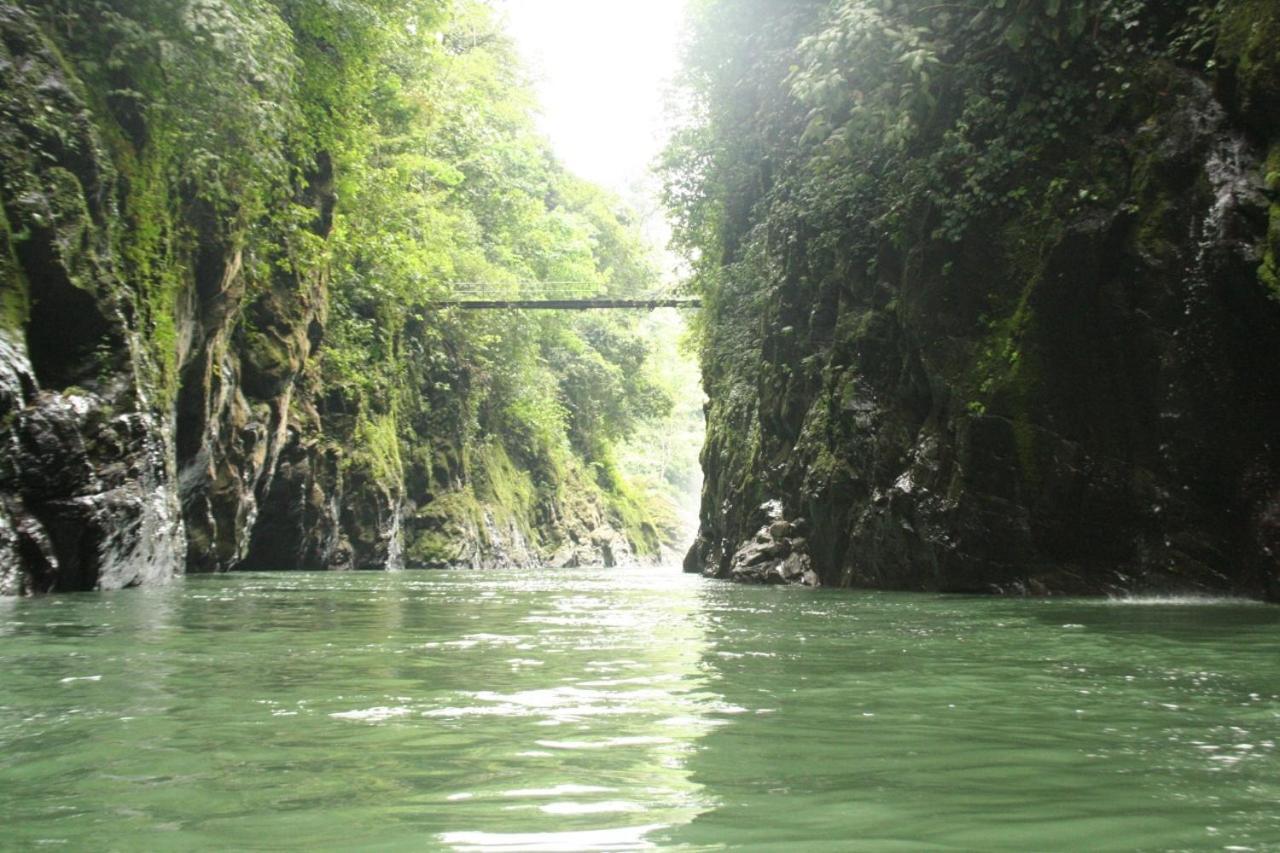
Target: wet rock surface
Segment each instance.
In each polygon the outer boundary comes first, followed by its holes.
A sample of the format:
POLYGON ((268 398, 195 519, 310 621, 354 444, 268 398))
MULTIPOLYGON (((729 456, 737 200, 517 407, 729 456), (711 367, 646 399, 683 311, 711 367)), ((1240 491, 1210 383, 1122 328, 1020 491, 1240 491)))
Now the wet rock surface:
MULTIPOLYGON (((801 585, 814 587, 822 585, 808 552, 808 543, 803 534, 807 532, 808 524, 803 518, 792 522, 776 517, 779 507, 775 504, 767 504, 758 510, 769 519, 753 536, 736 550, 726 566, 706 565, 701 571, 708 577, 731 580, 738 583, 764 585, 801 585)), ((686 564, 686 570, 696 568, 696 564, 686 564)))
POLYGON ((0 513, 0 547, 10 571, 0 581, 5 593, 117 589, 165 579, 176 574, 185 542, 174 494, 168 483, 163 429, 145 413, 113 414, 111 404, 89 392, 68 393, 38 392, 27 404, 12 414, 4 431, 6 454, 0 473, 0 489, 6 492, 0 513))

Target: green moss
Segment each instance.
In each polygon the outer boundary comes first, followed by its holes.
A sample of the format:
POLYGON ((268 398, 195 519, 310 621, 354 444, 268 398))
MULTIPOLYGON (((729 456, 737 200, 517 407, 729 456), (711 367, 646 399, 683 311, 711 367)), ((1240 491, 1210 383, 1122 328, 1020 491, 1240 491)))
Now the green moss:
POLYGON ((472 456, 473 474, 476 496, 480 500, 497 504, 521 515, 527 514, 532 508, 536 499, 537 492, 527 472, 517 469, 503 445, 496 441, 490 441, 475 450, 472 456))
POLYGON ((865 338, 872 334, 878 321, 883 319, 882 312, 875 310, 868 310, 860 312, 852 311, 841 314, 838 319, 834 335, 837 340, 848 343, 852 343, 865 338))
POLYGON ((517 464, 506 446, 494 439, 469 446, 464 456, 470 487, 449 492, 431 501, 418 515, 406 540, 406 557, 412 565, 444 565, 459 559, 461 542, 468 536, 478 536, 483 548, 500 545, 492 541, 486 517, 491 517, 499 528, 515 527, 534 548, 548 552, 563 544, 548 537, 544 508, 550 503, 557 507, 556 514, 571 525, 596 517, 603 511, 640 556, 657 554, 663 543, 646 498, 635 494, 623 483, 604 491, 590 474, 572 459, 546 460, 539 466, 545 475, 535 479, 525 463, 517 464))
MULTIPOLYGON (((29 310, 29 297, 27 285, 14 251, 14 239, 8 223, 8 217, 0 214, 0 240, 4 241, 0 255, 0 331, 20 331, 25 327, 29 310)), ((0 210, 3 210, 3 197, 0 197, 0 210)))
POLYGON ((1024 288, 1012 313, 1007 317, 989 322, 989 332, 967 381, 970 412, 974 414, 990 414, 1009 418, 1013 425, 1016 454, 1026 482, 1036 483, 1040 477, 1036 431, 1030 415, 1036 408, 1042 385, 1042 370, 1034 344, 1037 318, 1029 302, 1040 280, 1033 277, 1024 288))
POLYGON ((1033 347, 1023 347, 1011 375, 1011 397, 1014 409, 1013 417, 1016 447, 1020 466, 1024 476, 1029 482, 1039 482, 1041 474, 1038 451, 1036 445, 1036 430, 1032 421, 1031 413, 1041 408, 1044 383, 1044 375, 1042 361, 1033 347))
POLYGON ((434 444, 431 454, 432 476, 432 487, 440 489, 447 487, 449 483, 447 479, 442 482, 436 482, 435 477, 435 471, 445 472, 448 477, 453 477, 463 469, 463 456, 455 444, 449 441, 439 441, 434 444))
POLYGON ((483 509, 471 491, 464 490, 443 495, 424 508, 413 521, 412 528, 406 536, 405 547, 406 560, 410 566, 446 566, 458 561, 465 538, 473 531, 480 531, 483 536, 485 530, 483 509))
MULTIPOLYGON (((1133 231, 1133 253, 1156 267, 1172 268, 1180 263, 1187 231, 1189 226, 1185 184, 1193 178, 1184 171, 1172 171, 1168 152, 1162 149, 1166 139, 1183 131, 1174 125, 1181 113, 1169 113, 1167 104, 1153 103, 1150 108, 1154 116, 1145 121, 1140 132, 1135 135, 1131 153, 1130 181, 1132 204, 1127 208, 1136 215, 1136 227, 1133 231)), ((1181 97, 1191 97, 1185 90, 1186 84, 1173 81, 1163 90, 1181 97)))
POLYGON ((398 490, 403 480, 403 469, 395 415, 390 414, 379 417, 361 417, 357 423, 355 438, 356 446, 347 457, 352 463, 365 464, 378 482, 394 490, 398 490))
POLYGON ((1016 305, 1007 316, 989 319, 987 323, 987 334, 979 349, 979 354, 964 384, 967 396, 975 402, 987 404, 996 393, 1009 386, 1022 357, 1021 343, 1031 312, 1028 304, 1036 279, 1032 278, 1023 290, 1016 305))
POLYGON ((609 503, 615 519, 638 556, 655 556, 661 549, 661 539, 651 513, 644 499, 624 488, 610 496, 609 503))
POLYGON ((417 531, 406 537, 404 555, 407 565, 414 568, 422 567, 449 566, 457 555, 457 538, 448 534, 435 531, 417 531))
POLYGON ((242 353, 245 359, 261 373, 271 375, 288 369, 292 366, 293 355, 287 342, 274 334, 257 330, 246 323, 242 328, 243 336, 243 344, 242 353))
POLYGON ((1236 107, 1255 125, 1273 130, 1280 129, 1280 117, 1275 114, 1280 105, 1280 52, 1276 49, 1280 41, 1280 7, 1272 0, 1238 0, 1227 5, 1220 21, 1216 60, 1230 81, 1236 107))
MULTIPOLYGON (((1263 259, 1259 269, 1259 276, 1262 283, 1267 288, 1272 299, 1280 301, 1280 201, 1273 201, 1269 209, 1269 222, 1263 259)), ((1266 180, 1268 188, 1273 194, 1273 198, 1280 198, 1280 142, 1271 146, 1266 165, 1266 180)))
POLYGON ((162 137, 145 159, 139 160, 118 128, 111 128, 105 137, 128 189, 124 207, 126 227, 122 231, 122 254, 128 266, 131 278, 138 283, 140 312, 150 356, 148 367, 150 381, 160 404, 171 405, 177 396, 179 376, 176 310, 179 296, 188 285, 189 271, 176 249, 174 242, 178 229, 165 173, 165 161, 168 157, 162 137))
POLYGON ((1171 263, 1176 260, 1179 249, 1178 245, 1169 238, 1170 225, 1177 213, 1176 207, 1167 197, 1157 197, 1151 204, 1142 207, 1136 235, 1136 246, 1142 256, 1154 260, 1159 263, 1171 263))
POLYGON ((474 449, 470 457, 472 485, 475 499, 496 513, 509 517, 530 543, 541 544, 542 538, 537 519, 538 492, 528 471, 516 466, 504 446, 496 440, 491 440, 474 449))
POLYGON ((94 240, 91 231, 93 224, 85 197, 85 190, 77 177, 65 168, 55 166, 46 170, 43 176, 46 182, 45 195, 53 220, 51 224, 57 235, 56 246, 61 256, 60 260, 73 286, 91 293, 96 291, 98 283, 93 274, 92 248, 94 240))

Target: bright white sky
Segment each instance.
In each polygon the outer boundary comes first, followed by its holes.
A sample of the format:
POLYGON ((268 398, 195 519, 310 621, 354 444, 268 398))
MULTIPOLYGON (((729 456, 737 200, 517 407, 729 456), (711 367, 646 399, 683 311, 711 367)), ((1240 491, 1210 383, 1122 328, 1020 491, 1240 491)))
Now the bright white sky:
POLYGON ((494 5, 508 17, 510 30, 532 72, 543 109, 541 125, 563 163, 572 172, 629 198, 665 142, 664 90, 677 69, 685 0, 495 0, 494 5))

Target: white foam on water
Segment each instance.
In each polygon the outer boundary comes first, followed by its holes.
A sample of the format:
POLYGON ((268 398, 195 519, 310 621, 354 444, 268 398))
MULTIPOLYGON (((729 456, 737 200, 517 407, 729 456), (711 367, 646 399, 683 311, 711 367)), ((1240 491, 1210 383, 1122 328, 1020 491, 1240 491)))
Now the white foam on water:
POLYGON ((649 834, 666 827, 662 823, 623 828, 553 833, 519 833, 451 832, 438 835, 441 842, 461 851, 562 851, 568 850, 587 851, 653 849, 654 845, 644 839, 649 834))
POLYGON ((1108 605, 1129 606, 1267 606, 1265 602, 1241 597, 1186 594, 1187 595, 1141 595, 1114 597, 1104 600, 1108 605))
POLYGON ((614 792, 617 789, 597 786, 570 784, 563 784, 548 788, 520 789, 503 792, 503 796, 517 798, 539 798, 614 792))
POLYGON ((411 709, 400 707, 376 707, 368 709, 355 710, 330 714, 330 718, 365 722, 379 722, 407 716, 411 713, 411 709))
POLYGON ((635 737, 621 737, 604 739, 596 741, 562 741, 542 740, 536 741, 537 745, 551 749, 576 750, 594 750, 630 746, 648 746, 669 744, 673 742, 670 738, 637 736, 635 737))
POLYGON ((612 813, 630 813, 644 811, 644 807, 634 802, 622 800, 614 800, 591 803, 585 803, 568 801, 552 803, 542 806, 539 810, 547 814, 564 815, 578 815, 612 813))

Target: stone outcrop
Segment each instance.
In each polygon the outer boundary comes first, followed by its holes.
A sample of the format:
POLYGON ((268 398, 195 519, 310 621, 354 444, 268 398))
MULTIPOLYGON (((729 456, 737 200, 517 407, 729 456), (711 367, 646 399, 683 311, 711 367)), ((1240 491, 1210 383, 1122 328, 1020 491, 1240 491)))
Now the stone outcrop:
MULTIPOLYGON (((802 535, 807 529, 807 523, 802 518, 794 522, 778 519, 760 528, 752 539, 742 545, 733 555, 728 567, 726 578, 740 583, 776 585, 797 584, 815 587, 822 584, 812 566, 812 561, 807 552, 807 541, 802 535)), ((713 572, 713 576, 721 576, 713 572)))

